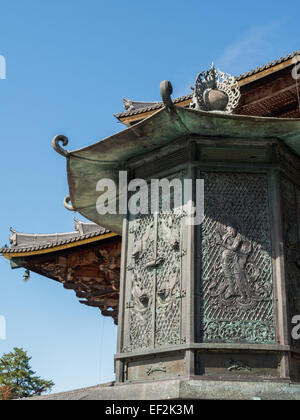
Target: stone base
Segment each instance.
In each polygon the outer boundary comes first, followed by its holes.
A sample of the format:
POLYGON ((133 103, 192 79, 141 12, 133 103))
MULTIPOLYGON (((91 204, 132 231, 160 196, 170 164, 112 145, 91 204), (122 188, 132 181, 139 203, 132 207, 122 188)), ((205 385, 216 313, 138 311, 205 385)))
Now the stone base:
POLYGON ((101 385, 69 392, 31 398, 38 400, 129 400, 133 401, 138 400, 186 400, 190 399, 209 400, 300 400, 300 384, 296 384, 287 382, 276 382, 264 381, 258 382, 242 381, 187 380, 168 380, 143 383, 109 386, 105 386, 101 385))

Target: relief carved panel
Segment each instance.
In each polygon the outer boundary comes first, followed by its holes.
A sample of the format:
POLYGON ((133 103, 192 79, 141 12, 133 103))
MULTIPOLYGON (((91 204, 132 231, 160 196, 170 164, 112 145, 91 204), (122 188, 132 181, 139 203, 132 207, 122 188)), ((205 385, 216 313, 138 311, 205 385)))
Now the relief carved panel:
POLYGON ((267 178, 263 175, 216 173, 207 172, 200 175, 204 179, 205 193, 204 199, 205 211, 205 216, 201 229, 201 265, 200 288, 201 324, 199 338, 204 341, 219 342, 247 342, 270 343, 275 341, 275 328, 271 252, 270 226, 269 215, 267 178))
POLYGON ((157 267, 156 278, 156 290, 157 288, 156 303, 155 334, 155 342, 157 345, 176 344, 180 344, 183 339, 181 336, 181 320, 182 300, 185 296, 185 292, 182 288, 182 275, 181 260, 183 253, 181 242, 182 216, 174 213, 160 214, 158 218, 158 232, 157 249, 158 255, 164 255, 164 262, 157 267))
MULTIPOLYGON (((287 284, 288 304, 288 326, 291 333, 293 315, 300 315, 300 257, 299 230, 300 192, 298 188, 290 181, 285 177, 281 176, 281 192, 283 221, 283 227, 285 247, 285 263, 287 284)), ((300 340, 294 340, 291 338, 293 345, 299 347, 300 345, 300 340)))
POLYGON ((131 258, 130 265, 127 267, 129 272, 127 275, 131 277, 130 292, 130 299, 127 303, 128 317, 128 333, 126 351, 151 347, 153 318, 153 299, 155 280, 155 271, 153 268, 158 261, 156 261, 155 245, 156 239, 156 234, 154 228, 155 223, 153 215, 147 215, 130 223, 129 236, 131 240, 131 245, 130 250, 131 258))
POLYGON ((182 326, 181 321, 182 303, 185 293, 182 289, 182 257, 184 253, 182 246, 182 230, 184 214, 181 208, 176 210, 164 211, 147 215, 140 215, 130 220, 129 225, 127 280, 127 291, 126 314, 127 330, 123 351, 129 351, 178 344, 182 343, 182 326))

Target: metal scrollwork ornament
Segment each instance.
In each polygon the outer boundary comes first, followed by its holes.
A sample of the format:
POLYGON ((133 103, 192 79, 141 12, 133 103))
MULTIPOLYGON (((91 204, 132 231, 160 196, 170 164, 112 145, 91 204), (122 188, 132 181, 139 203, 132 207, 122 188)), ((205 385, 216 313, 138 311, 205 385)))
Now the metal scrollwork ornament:
POLYGON ((67 210, 75 212, 75 210, 72 205, 73 204, 69 204, 71 203, 71 199, 69 195, 65 197, 63 201, 64 206, 67 210))
POLYGON ((190 108, 207 111, 221 111, 231 113, 238 104, 241 96, 238 83, 234 77, 228 74, 215 69, 214 65, 213 63, 210 70, 199 73, 195 81, 194 94, 190 108))
POLYGON ((61 142, 63 146, 67 146, 69 141, 67 137, 63 135, 58 135, 54 137, 52 141, 52 146, 55 151, 61 155, 65 157, 67 157, 69 153, 69 151, 62 148, 60 144, 61 142))

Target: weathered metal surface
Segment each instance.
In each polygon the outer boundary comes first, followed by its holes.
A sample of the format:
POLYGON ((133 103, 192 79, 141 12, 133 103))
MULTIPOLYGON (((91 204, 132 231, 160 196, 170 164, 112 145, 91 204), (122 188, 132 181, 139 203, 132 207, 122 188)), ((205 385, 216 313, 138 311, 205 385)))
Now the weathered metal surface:
POLYGON ((300 348, 300 340, 294 340, 291 335, 291 331, 293 326, 292 321, 293 316, 300 314, 300 259, 299 224, 299 211, 300 211, 298 199, 299 195, 299 189, 289 180, 285 177, 281 175, 281 198, 282 202, 283 224, 285 250, 286 280, 288 300, 288 328, 290 339, 293 345, 300 348))
MULTIPOLYGON (((164 347, 159 347, 155 349, 155 355, 161 355, 172 352, 175 352, 179 350, 185 351, 186 350, 199 350, 203 351, 208 350, 212 352, 230 352, 234 351, 241 352, 251 352, 255 353, 260 352, 274 352, 278 354, 283 354, 287 352, 292 352, 300 359, 300 350, 293 348, 289 345, 269 344, 240 343, 239 343, 196 343, 188 344, 177 346, 172 346, 172 349, 164 347)), ((146 349, 141 351, 125 353, 118 353, 115 355, 115 359, 120 359, 124 360, 133 357, 147 357, 152 354, 152 349, 146 349)))
POLYGON ((174 105, 171 98, 171 94, 173 93, 173 89, 172 84, 168 81, 165 80, 160 83, 160 91, 161 95, 164 105, 168 107, 169 108, 173 108, 174 105))
POLYGON ((201 259, 200 289, 201 325, 198 336, 201 341, 224 342, 247 342, 274 343, 276 338, 275 331, 272 266, 271 261, 271 245, 267 179, 265 175, 245 174, 206 173, 202 172, 199 177, 204 179, 205 191, 205 218, 203 222, 200 241, 201 259))
POLYGON ((132 262, 127 268, 128 276, 132 278, 130 283, 127 279, 127 286, 131 289, 126 292, 130 294, 129 301, 126 302, 126 309, 128 328, 128 334, 123 351, 152 347, 153 335, 153 307, 155 303, 152 298, 156 291, 155 286, 156 266, 147 265, 152 261, 155 261, 157 257, 155 249, 156 235, 154 224, 154 215, 148 215, 129 225, 129 230, 132 241, 128 248, 130 254, 128 260, 132 262))
POLYGON ((212 352, 203 352, 198 351, 196 354, 196 373, 199 375, 203 375, 216 378, 218 377, 235 379, 240 378, 253 378, 258 377, 266 379, 279 378, 280 370, 279 370, 281 355, 274 353, 265 354, 257 352, 250 353, 240 351, 224 352, 220 353, 212 352))
MULTIPOLYGON (((175 356, 170 365, 186 378, 202 373, 195 368, 195 353, 203 349, 195 347, 195 341, 209 346, 204 367, 204 375, 255 378, 279 378, 285 380, 291 376, 288 368, 291 351, 282 346, 274 357, 276 344, 288 345, 278 327, 278 320, 282 323, 283 301, 278 299, 284 279, 280 270, 283 263, 278 249, 272 246, 278 235, 272 233, 275 218, 273 185, 270 179, 275 167, 280 170, 280 157, 276 151, 283 142, 300 156, 300 121, 243 117, 174 107, 163 109, 148 119, 99 143, 68 154, 68 173, 72 206, 90 219, 121 233, 121 216, 99 215, 96 210, 97 191, 96 186, 100 178, 114 179, 118 187, 118 171, 128 168, 130 177, 159 178, 163 177, 197 178, 204 179, 205 191, 205 218, 200 230, 183 227, 185 215, 172 210, 165 213, 160 210, 146 215, 128 216, 124 222, 120 325, 116 363, 117 381, 147 381, 172 377, 161 349, 172 353, 181 351, 182 357, 175 356), (255 362, 257 346, 261 346, 261 352, 266 358, 264 367, 255 362), (247 356, 235 355, 242 345, 250 346, 247 356), (212 356, 212 348, 219 356, 212 356)), ((298 173, 298 166, 290 159, 286 173, 298 173)))
POLYGON ((265 138, 278 138, 288 145, 296 154, 300 155, 300 120, 290 120, 230 115, 186 109, 175 106, 172 112, 164 108, 145 120, 128 129, 86 148, 68 153, 68 175, 70 194, 73 208, 89 219, 118 233, 122 232, 122 217, 118 215, 98 215, 96 208, 96 202, 99 196, 96 190, 96 186, 99 179, 108 178, 114 180, 118 188, 118 174, 124 167, 128 160, 159 148, 183 136, 191 134, 198 134, 203 136, 226 137, 243 139, 252 139, 254 145, 259 145, 265 138))
POLYGON ((126 374, 125 381, 145 381, 149 380, 151 381, 159 379, 165 379, 176 378, 184 376, 184 370, 185 364, 184 357, 184 353, 179 353, 171 356, 146 358, 142 360, 135 360, 131 361, 130 358, 126 363, 125 372, 126 374))
MULTIPOLYGON (((184 177, 194 177, 204 179, 206 212, 201 235, 187 230, 181 233, 181 241, 185 244, 182 248, 186 255, 182 258, 181 289, 186 292, 180 313, 182 328, 182 340, 168 343, 167 336, 164 345, 160 346, 155 339, 157 299, 152 298, 158 292, 156 272, 152 276, 148 286, 152 291, 145 296, 152 296, 149 326, 151 337, 145 345, 130 348, 119 346, 116 362, 122 364, 118 372, 126 372, 126 360, 131 357, 136 369, 152 354, 163 356, 165 352, 182 350, 185 354, 185 377, 196 375, 224 378, 275 379, 285 380, 291 377, 298 379, 296 362, 290 370, 289 358, 293 352, 285 339, 286 319, 280 314, 284 312, 284 274, 281 270, 283 264, 278 243, 282 229, 278 221, 280 211, 273 191, 278 182, 273 183, 273 174, 288 173, 299 173, 299 159, 287 150, 280 152, 281 145, 278 139, 260 139, 259 147, 252 139, 187 136, 157 151, 133 158, 128 163, 133 176, 152 178, 167 177, 185 163, 186 171, 184 177), (202 374, 195 365, 194 355, 200 350, 204 369, 202 374), (185 143, 186 147, 186 158, 182 147, 185 143), (196 294, 195 311, 193 298, 196 294), (200 265, 205 269, 199 272, 200 265), (233 155, 231 150, 236 145, 233 155), (284 163, 281 153, 285 156, 284 163), (196 343, 193 335, 195 331, 196 343)), ((148 233, 144 236, 152 243, 151 259, 155 262, 155 235, 160 214, 150 220, 145 219, 145 232, 149 226, 154 236, 148 233)), ((139 244, 141 237, 133 238, 129 227, 129 235, 125 229, 124 236, 128 244, 126 267, 134 270, 137 261, 131 259, 131 243, 139 244)), ((131 292, 130 276, 126 276, 123 280, 127 292, 125 313, 133 312, 137 302, 130 300, 131 292)), ((125 316, 123 333, 126 338, 129 333, 129 318, 125 316)), ((166 270, 164 276, 170 284, 170 276, 166 270)), ((117 381, 123 381, 125 376, 117 375, 117 381)), ((134 339, 140 337, 144 332, 141 326, 141 333, 136 334, 134 339)), ((134 331, 137 324, 134 319, 132 323, 134 331)), ((172 262, 172 251, 167 254, 172 262)), ((143 259, 143 270, 148 263, 143 259)))
MULTIPOLYGON (((127 284, 125 316, 128 332, 124 331, 123 352, 180 344, 185 340, 182 334, 182 301, 185 296, 182 283, 182 267, 181 260, 184 254, 182 247, 182 226, 184 214, 173 209, 168 212, 159 211, 155 214, 131 216, 129 222, 129 227, 127 259, 128 263, 125 283, 127 284)), ((178 174, 181 179, 183 174, 178 174)))
POLYGON ((67 146, 68 144, 68 139, 66 136, 62 135, 58 135, 54 137, 52 141, 52 146, 56 152, 60 154, 64 157, 67 157, 68 153, 68 151, 62 148, 60 144, 61 142, 63 146, 67 146))

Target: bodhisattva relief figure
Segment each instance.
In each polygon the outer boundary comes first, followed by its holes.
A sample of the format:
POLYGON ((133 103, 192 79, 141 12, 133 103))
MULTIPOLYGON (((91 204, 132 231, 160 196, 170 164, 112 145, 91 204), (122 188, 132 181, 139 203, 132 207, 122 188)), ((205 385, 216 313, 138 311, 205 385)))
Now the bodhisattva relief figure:
POLYGON ((267 291, 262 287, 258 296, 254 293, 257 288, 255 284, 259 276, 259 269, 247 261, 252 249, 252 244, 241 233, 241 224, 238 219, 232 216, 227 219, 225 223, 218 223, 217 228, 217 232, 215 237, 214 246, 220 247, 220 258, 216 260, 214 268, 214 275, 211 283, 209 287, 209 294, 213 297, 220 297, 222 304, 226 305, 235 304, 240 307, 249 308, 253 307, 257 302, 267 297, 267 291), (251 277, 248 273, 246 267, 248 263, 249 269, 251 265, 251 277))

